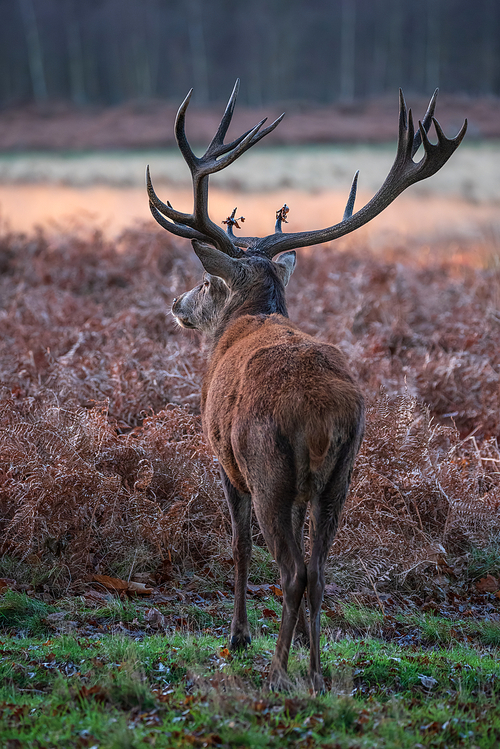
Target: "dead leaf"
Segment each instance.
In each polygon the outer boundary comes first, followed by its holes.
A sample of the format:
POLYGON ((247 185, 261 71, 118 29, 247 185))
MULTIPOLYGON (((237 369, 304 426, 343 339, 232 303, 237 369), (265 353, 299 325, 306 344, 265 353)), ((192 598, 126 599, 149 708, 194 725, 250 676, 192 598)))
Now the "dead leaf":
POLYGON ((151 608, 146 610, 144 617, 145 621, 151 626, 155 628, 165 628, 165 618, 158 608, 151 608))
POLYGON ((99 583, 109 590, 118 591, 125 591, 129 588, 129 583, 121 579, 112 577, 105 575, 93 575, 92 580, 95 582, 99 583))
POLYGON ((264 608, 262 612, 264 618, 276 620, 278 617, 277 613, 273 610, 268 608, 264 608))
POLYGON ((0 594, 4 593, 6 590, 14 588, 16 586, 16 582, 14 579, 6 578, 0 578, 0 594))
POLYGON ((279 597, 282 597, 283 595, 281 588, 275 585, 270 585, 270 592, 279 597))
POLYGON ((77 691, 76 696, 82 699, 93 699, 97 702, 103 703, 107 701, 108 696, 106 690, 102 687, 98 685, 95 685, 89 688, 84 685, 77 691))
POLYGON ((423 733, 434 735, 442 730, 442 724, 436 721, 433 722, 425 725, 420 725, 420 731, 425 732, 423 733))
POLYGON ((486 577, 482 578, 476 583, 476 587, 479 591, 484 592, 488 592, 495 593, 500 590, 500 585, 498 580, 489 573, 486 577))

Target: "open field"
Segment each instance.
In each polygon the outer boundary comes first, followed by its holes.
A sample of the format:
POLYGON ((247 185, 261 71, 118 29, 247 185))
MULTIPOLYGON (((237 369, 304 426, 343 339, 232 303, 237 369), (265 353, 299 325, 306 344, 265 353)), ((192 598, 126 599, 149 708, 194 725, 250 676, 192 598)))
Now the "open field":
MULTIPOLYGON (((159 100, 130 102, 115 107, 75 107, 63 102, 48 102, 41 106, 30 105, 6 108, 0 111, 0 152, 47 150, 56 150, 154 149, 175 146, 173 127, 175 115, 183 97, 172 103, 159 100)), ((286 102, 266 105, 259 108, 249 108, 240 103, 236 109, 229 133, 242 133, 265 117, 270 123, 285 111, 286 117, 271 137, 274 145, 326 144, 337 143, 388 143, 395 137, 397 125, 398 93, 396 88, 393 95, 356 102, 325 106, 314 105, 310 102, 286 102)), ((468 117, 470 139, 500 139, 500 98, 494 97, 451 96, 442 91, 438 99, 437 117, 445 131, 454 135, 468 117)), ((225 106, 225 102, 204 108, 192 103, 189 110, 189 137, 192 144, 207 144, 216 130, 225 106)), ((407 96, 407 103, 413 110, 416 121, 424 115, 432 90, 427 97, 407 96)))
MULTIPOLYGON (((160 194, 182 210, 191 210, 191 191, 189 173, 180 156, 172 151, 75 154, 40 153, 0 155, 0 220, 13 231, 30 231, 36 226, 42 226, 52 232, 70 231, 76 227, 97 227, 108 237, 112 238, 135 223, 149 222, 152 227, 144 184, 146 163, 150 164, 154 181, 160 194)), ((352 177, 357 168, 361 170, 358 206, 376 192, 390 167, 394 154, 394 146, 290 147, 251 152, 229 170, 213 176, 210 200, 212 216, 221 221, 237 206, 246 219, 245 230, 250 235, 264 235, 273 230, 275 210, 286 202, 290 207, 290 230, 298 231, 332 224, 341 218, 352 177)), ((499 205, 500 197, 500 146, 494 142, 461 145, 449 164, 430 181, 414 186, 383 213, 355 235, 356 244, 378 251, 390 245, 413 247, 415 252, 442 241, 492 246, 495 253, 500 233, 499 205)))

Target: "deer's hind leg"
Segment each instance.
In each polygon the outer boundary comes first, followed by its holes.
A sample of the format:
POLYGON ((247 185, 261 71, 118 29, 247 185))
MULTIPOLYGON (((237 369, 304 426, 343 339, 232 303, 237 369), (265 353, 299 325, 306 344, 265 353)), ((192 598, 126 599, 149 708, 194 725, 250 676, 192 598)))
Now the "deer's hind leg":
POLYGON ((353 464, 358 448, 357 444, 346 444, 341 451, 335 466, 324 489, 311 502, 310 520, 311 536, 311 552, 307 574, 307 586, 310 621, 310 659, 309 676, 314 690, 321 692, 324 688, 324 681, 321 674, 320 653, 320 617, 325 585, 325 577, 324 573, 327 557, 336 533, 342 509, 348 492, 353 464))
POLYGON ((232 485, 221 465, 220 470, 225 497, 230 511, 232 526, 232 549, 235 568, 235 586, 234 607, 231 628, 230 648, 236 650, 245 648, 250 644, 251 639, 247 616, 246 599, 248 576, 252 548, 251 533, 251 500, 250 495, 241 493, 232 485))
POLYGON ((302 603, 307 580, 307 570, 300 542, 297 538, 294 526, 294 494, 296 490, 288 477, 278 469, 262 492, 257 491, 252 494, 253 505, 260 527, 270 551, 279 567, 283 597, 282 617, 275 651, 271 664, 269 682, 273 689, 286 689, 291 685, 287 675, 287 665, 292 640, 299 616, 299 610, 302 603))

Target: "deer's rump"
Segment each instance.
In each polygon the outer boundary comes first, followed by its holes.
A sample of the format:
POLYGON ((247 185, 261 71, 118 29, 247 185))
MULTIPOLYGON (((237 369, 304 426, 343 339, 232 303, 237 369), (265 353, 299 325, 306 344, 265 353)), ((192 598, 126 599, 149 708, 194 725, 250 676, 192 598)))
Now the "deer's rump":
POLYGON ((236 487, 245 492, 253 482, 249 474, 255 473, 266 459, 271 460, 291 452, 297 473, 320 471, 328 454, 334 459, 335 448, 352 439, 358 428, 363 409, 363 397, 347 370, 344 356, 336 346, 318 341, 297 329, 288 319, 278 314, 263 318, 240 318, 223 336, 217 347, 219 354, 205 381, 202 405, 205 431, 218 458, 236 487), (242 337, 242 326, 246 326, 247 334, 242 337))

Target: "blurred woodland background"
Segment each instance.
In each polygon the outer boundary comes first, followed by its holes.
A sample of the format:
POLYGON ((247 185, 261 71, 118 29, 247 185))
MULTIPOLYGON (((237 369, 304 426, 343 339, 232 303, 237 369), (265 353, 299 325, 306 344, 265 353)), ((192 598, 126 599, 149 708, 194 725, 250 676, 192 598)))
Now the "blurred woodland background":
POLYGON ((325 104, 383 95, 401 86, 410 93, 430 94, 437 85, 452 94, 493 95, 500 94, 500 8, 496 0, 424 0, 420 3, 397 0, 171 0, 4 0, 0 1, 0 101, 4 106, 13 102, 59 100, 79 105, 111 105, 130 100, 159 98, 177 102, 192 85, 198 105, 221 101, 237 74, 247 82, 241 102, 253 106, 284 101, 325 104))
MULTIPOLYGON (((200 120, 207 122, 214 107, 226 99, 237 76, 243 81, 239 107, 264 108, 268 117, 286 108, 288 114, 273 143, 391 141, 394 137, 393 121, 386 116, 400 86, 408 96, 429 98, 436 86, 441 88, 440 117, 451 124, 460 126, 461 112, 468 109, 470 137, 499 137, 500 129, 499 105, 495 98, 500 92, 500 7, 495 0, 425 0, 418 4, 400 0, 190 0, 11 0, 0 0, 0 150, 32 148, 89 148, 166 146, 173 143, 171 129, 164 127, 189 89, 194 87, 193 106, 205 114, 200 120)), ((196 118, 191 136, 197 144, 205 141, 208 131, 196 118)))

